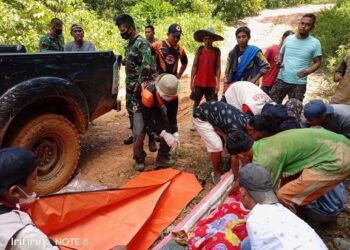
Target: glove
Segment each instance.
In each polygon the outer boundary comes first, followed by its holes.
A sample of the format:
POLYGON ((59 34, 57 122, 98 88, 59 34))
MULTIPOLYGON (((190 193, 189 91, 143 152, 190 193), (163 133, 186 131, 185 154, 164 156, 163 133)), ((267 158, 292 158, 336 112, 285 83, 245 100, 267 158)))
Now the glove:
POLYGON ((180 141, 177 139, 175 139, 175 141, 171 147, 171 151, 175 151, 179 146, 180 148, 180 141))
POLYGON ((179 134, 180 133, 176 132, 174 133, 173 134, 174 138, 179 140, 180 139, 179 134))
POLYGON ((180 137, 178 132, 174 132, 176 133, 173 133, 173 136, 177 141, 178 146, 176 147, 180 147, 181 143, 180 145, 180 137))
POLYGON ((160 133, 160 136, 164 139, 167 144, 171 149, 171 150, 175 150, 178 146, 179 142, 173 135, 169 133, 164 130, 160 133))

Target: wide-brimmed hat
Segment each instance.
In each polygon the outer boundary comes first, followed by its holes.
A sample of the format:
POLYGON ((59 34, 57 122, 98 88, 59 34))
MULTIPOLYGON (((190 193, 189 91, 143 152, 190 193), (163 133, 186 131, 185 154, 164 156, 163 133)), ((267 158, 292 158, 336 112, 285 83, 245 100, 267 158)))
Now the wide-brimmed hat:
POLYGON ((171 74, 161 74, 155 79, 155 83, 157 91, 161 94, 159 95, 173 96, 177 96, 180 92, 180 87, 179 82, 177 77, 171 74))
POLYGON ((239 182, 240 186, 245 188, 257 203, 264 204, 274 204, 279 202, 273 190, 272 185, 272 178, 270 173, 262 166, 250 163, 242 167, 239 171, 239 182))
POLYGON ((199 30, 194 33, 194 39, 199 42, 203 42, 203 38, 206 36, 211 36, 213 39, 213 41, 222 41, 225 39, 222 36, 215 34, 215 32, 213 28, 208 28, 205 30, 199 30))

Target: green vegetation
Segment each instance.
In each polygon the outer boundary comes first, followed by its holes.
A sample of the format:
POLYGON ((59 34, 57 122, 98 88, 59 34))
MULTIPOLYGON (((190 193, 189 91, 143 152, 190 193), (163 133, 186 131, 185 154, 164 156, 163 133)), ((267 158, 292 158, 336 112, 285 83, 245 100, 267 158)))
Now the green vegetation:
POLYGON ((169 25, 176 23, 180 24, 183 31, 183 35, 181 38, 181 45, 186 48, 186 51, 193 53, 198 46, 198 43, 194 41, 193 36, 194 32, 199 29, 203 29, 209 26, 214 28, 219 33, 223 33, 224 22, 219 19, 219 17, 211 17, 215 6, 205 1, 195 0, 188 1, 184 0, 174 3, 174 6, 171 2, 167 2, 160 0, 141 0, 126 12, 134 17, 138 26, 139 30, 143 30, 143 27, 149 24, 155 25, 156 33, 156 37, 159 39, 165 39, 169 25))
POLYGON ((71 24, 77 22, 82 24, 85 30, 86 39, 91 40, 99 50, 112 50, 116 52, 121 52, 123 43, 115 26, 112 22, 99 19, 96 13, 88 9, 82 0, 70 0, 60 1, 48 0, 44 1, 28 0, 0 0, 0 15, 2 18, 0 25, 0 44, 24 44, 29 52, 34 52, 38 51, 39 38, 49 31, 49 23, 52 17, 57 17, 62 19, 65 24, 64 31, 65 42, 73 40, 70 34, 69 28, 71 24))
POLYGON ((336 1, 334 0, 264 0, 264 7, 269 8, 274 8, 287 7, 305 4, 310 4, 329 3, 333 3, 336 1))
POLYGON ((316 27, 314 33, 317 38, 319 38, 322 45, 323 55, 325 60, 323 64, 327 69, 328 71, 333 73, 335 69, 340 63, 346 53, 350 53, 350 2, 345 0, 341 0, 343 1, 338 1, 336 7, 332 9, 328 10, 324 10, 318 18, 316 27))
POLYGON ((218 0, 210 0, 216 6, 214 10, 213 15, 219 17, 226 22, 229 23, 235 22, 237 19, 257 13, 261 10, 265 8, 277 8, 288 7, 305 4, 331 3, 335 2, 335 0, 232 0, 228 1, 218 0))
POLYGON ((82 24, 85 30, 85 35, 87 40, 91 40, 99 50, 112 50, 118 53, 122 53, 124 41, 120 38, 119 33, 113 21, 111 11, 114 5, 110 5, 102 14, 103 8, 106 4, 111 3, 118 5, 117 11, 129 13, 134 17, 140 31, 142 32, 145 25, 152 24, 156 27, 158 37, 162 39, 166 36, 168 26, 173 23, 181 23, 184 33, 181 43, 189 52, 193 52, 198 45, 193 39, 193 33, 198 29, 210 26, 214 27, 219 33, 223 31, 224 23, 216 17, 211 17, 213 6, 206 2, 203 3, 199 0, 189 1, 191 5, 186 7, 186 1, 183 0, 183 4, 176 3, 176 7, 170 2, 164 2, 160 0, 151 0, 135 1, 133 6, 128 6, 133 1, 90 1, 96 5, 93 6, 81 0, 67 0, 63 1, 45 0, 38 1, 32 0, 0 0, 0 14, 2 18, 0 25, 0 44, 24 44, 29 52, 34 52, 38 51, 38 44, 41 37, 48 32, 50 19, 56 17, 60 18, 65 23, 64 32, 65 41, 67 42, 72 40, 69 30, 71 24, 77 22, 82 24), (189 6, 192 13, 183 11, 182 10, 189 6), (89 8, 94 8, 101 13, 97 13, 89 8))
POLYGON ((222 19, 229 23, 234 22, 238 19, 242 17, 258 13, 263 7, 265 1, 261 0, 234 0, 228 1, 216 0, 212 0, 214 4, 215 2, 216 7, 213 13, 213 15, 218 16, 222 19))
POLYGON ((123 47, 124 41, 120 38, 119 33, 113 22, 115 14, 128 13, 134 17, 139 31, 143 34, 143 26, 150 24, 156 26, 156 36, 160 39, 165 39, 168 26, 173 23, 179 23, 182 27, 184 32, 181 43, 189 53, 194 52, 198 44, 193 38, 193 33, 198 29, 213 27, 217 33, 222 34, 225 22, 231 23, 242 17, 254 14, 266 7, 274 7, 287 6, 304 3, 314 2, 315 0, 234 0, 227 1, 217 0, 95 0, 0 0, 0 14, 2 18, 0 25, 0 44, 24 44, 29 52, 38 51, 38 41, 49 29, 49 22, 54 16, 62 19, 65 24, 64 31, 65 41, 68 42, 72 40, 69 30, 70 25, 77 22, 82 24, 85 30, 86 39, 92 41, 99 50, 112 50, 118 53, 123 53, 123 47))

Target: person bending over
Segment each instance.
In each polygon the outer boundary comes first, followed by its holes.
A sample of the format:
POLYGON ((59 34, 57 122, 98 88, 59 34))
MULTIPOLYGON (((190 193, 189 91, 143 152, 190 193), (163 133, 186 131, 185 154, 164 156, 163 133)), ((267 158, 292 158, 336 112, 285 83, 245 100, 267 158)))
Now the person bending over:
MULTIPOLYGON (((219 170, 219 167, 221 156, 223 149, 223 142, 221 137, 225 138, 230 134, 236 131, 242 131, 250 135, 255 140, 271 135, 271 126, 268 120, 260 116, 252 117, 240 111, 236 108, 226 103, 212 101, 214 102, 204 103, 200 105, 194 110, 193 119, 193 123, 202 139, 205 143, 207 147, 207 151, 211 153, 211 157, 214 173, 217 178, 220 178, 221 174, 219 170)), ((238 161, 236 157, 232 155, 231 160, 231 166, 235 178, 237 177, 238 169, 238 161)))

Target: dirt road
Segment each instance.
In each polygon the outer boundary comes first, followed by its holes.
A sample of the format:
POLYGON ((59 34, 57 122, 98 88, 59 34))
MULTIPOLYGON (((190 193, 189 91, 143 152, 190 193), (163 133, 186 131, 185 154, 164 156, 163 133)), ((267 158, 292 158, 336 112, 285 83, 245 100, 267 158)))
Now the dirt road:
MULTIPOLYGON (((81 178, 89 183, 101 186, 116 187, 124 183, 137 174, 133 169, 132 149, 132 145, 123 145, 123 139, 127 138, 131 132, 128 128, 128 120, 126 112, 124 108, 120 113, 112 111, 93 122, 88 133, 82 137, 82 148, 81 159, 79 165, 79 170, 81 174, 81 178)), ((180 106, 179 110, 178 121, 182 145, 176 153, 177 162, 175 168, 187 171, 192 172, 199 178, 205 180, 204 190, 194 202, 189 206, 193 206, 206 192, 212 188, 209 176, 211 169, 210 159, 201 140, 196 132, 190 132, 191 121, 192 103, 189 97, 189 74, 191 65, 189 65, 186 76, 180 81, 183 87, 183 91, 180 97, 180 106)), ((330 7, 330 5, 312 5, 303 7, 288 9, 263 11, 259 16, 243 19, 240 23, 248 25, 252 30, 252 36, 251 43, 259 46, 263 49, 274 43, 278 43, 280 37, 285 30, 294 29, 299 19, 303 13, 310 12, 315 12, 325 7, 330 7)), ((222 70, 224 70, 224 63, 229 52, 235 44, 235 27, 227 27, 225 30, 225 41, 221 46, 223 62, 222 70)), ((307 99, 314 94, 323 78, 321 74, 315 74, 310 77, 307 99)), ((322 232, 324 236, 328 239, 335 235, 340 236, 346 236, 347 234, 343 227, 345 222, 340 225, 336 225, 336 229, 322 232)), ((148 152, 148 142, 146 138, 145 147, 147 152, 146 165, 146 170, 152 170, 156 155, 157 154, 148 152)), ((350 223, 348 219, 346 223, 350 223)))
MULTIPOLYGON (((132 145, 123 145, 123 141, 131 132, 128 128, 128 119, 124 108, 120 113, 112 111, 93 122, 88 133, 82 137, 82 152, 79 167, 84 180, 104 186, 115 187, 125 182, 136 174, 132 167, 133 162, 132 157, 132 145)), ((192 104, 189 98, 189 74, 191 65, 189 65, 185 77, 180 81, 183 87, 183 91, 180 97, 180 106, 178 120, 182 144, 181 148, 177 153, 178 162, 176 168, 184 169, 194 172, 204 178, 209 171, 208 157, 206 153, 202 142, 196 133, 190 131, 191 106, 192 104)), ((259 16, 247 18, 240 21, 240 24, 246 24, 251 28, 252 32, 251 44, 257 45, 264 50, 268 46, 279 41, 281 35, 285 30, 294 29, 302 13, 318 11, 322 8, 329 7, 332 5, 310 5, 305 7, 277 10, 265 10, 259 16)), ((222 57, 222 72, 224 69, 224 64, 229 52, 235 44, 235 27, 226 27, 225 32, 225 42, 221 45, 222 57)), ((156 153, 148 153, 146 161, 147 169, 152 169, 156 153)), ((310 83, 315 83, 314 79, 320 80, 320 76, 316 75, 311 77, 310 83)), ((144 147, 147 148, 147 139, 144 147)), ((313 93, 312 89, 307 93, 313 93)), ((313 86, 317 84, 309 84, 313 86)))

